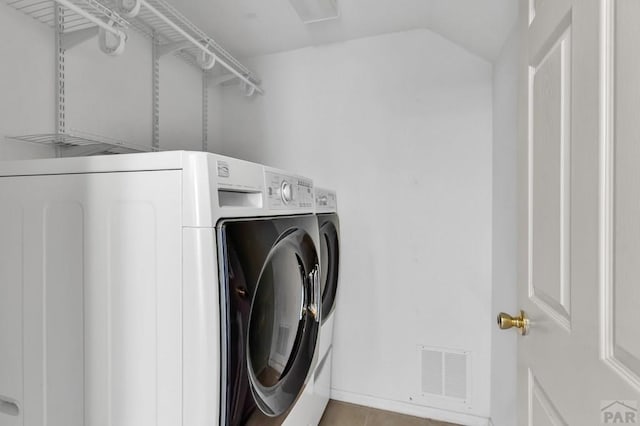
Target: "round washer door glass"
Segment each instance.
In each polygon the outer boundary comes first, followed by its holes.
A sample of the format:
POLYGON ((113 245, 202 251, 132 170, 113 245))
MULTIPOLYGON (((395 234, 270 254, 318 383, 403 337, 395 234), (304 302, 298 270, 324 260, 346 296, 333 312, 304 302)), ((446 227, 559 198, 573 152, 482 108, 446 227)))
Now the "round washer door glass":
POLYGON ((280 238, 272 248, 262 268, 252 303, 249 322, 247 358, 250 385, 257 405, 267 416, 277 416, 285 412, 293 403, 304 387, 313 360, 319 329, 319 314, 318 310, 320 294, 317 272, 317 255, 313 241, 304 230, 294 230, 280 238))

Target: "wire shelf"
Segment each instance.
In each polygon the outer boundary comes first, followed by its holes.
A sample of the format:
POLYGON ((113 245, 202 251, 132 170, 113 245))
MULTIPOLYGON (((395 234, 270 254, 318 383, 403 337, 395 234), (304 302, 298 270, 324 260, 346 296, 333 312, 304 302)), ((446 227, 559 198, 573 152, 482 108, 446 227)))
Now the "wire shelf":
MULTIPOLYGON (((204 49, 217 57, 227 71, 230 77, 237 78, 254 88, 259 93, 263 93, 260 87, 260 78, 243 65, 227 51, 165 0, 144 0, 136 17, 127 20, 115 11, 119 10, 117 0, 65 0, 99 21, 94 21, 66 7, 61 7, 62 21, 62 29, 64 33, 70 33, 95 27, 100 21, 119 28, 132 28, 149 37, 156 36, 161 48, 180 45, 175 51, 175 55, 190 64, 202 69, 208 74, 213 74, 199 62, 204 49)), ((57 25, 55 11, 59 4, 54 0, 4 0, 8 5, 42 23, 55 28, 57 25)))
POLYGON ((115 139, 93 134, 74 131, 64 133, 50 133, 14 136, 8 136, 9 139, 52 146, 56 148, 58 156, 65 157, 83 156, 113 154, 121 154, 141 152, 151 152, 159 150, 150 146, 146 146, 134 144, 115 139))
MULTIPOLYGON (((187 34, 219 58, 227 63, 233 70, 228 73, 244 76, 261 94, 260 83, 260 78, 246 67, 214 40, 165 0, 145 0, 136 17, 130 19, 131 27, 148 37, 156 36, 161 47, 184 44, 175 50, 175 56, 196 67, 202 69, 198 59, 202 54, 202 50, 197 45, 188 42, 184 35, 173 26, 159 16, 158 13, 187 34)), ((99 0, 109 7, 117 9, 115 0, 99 0)), ((208 74, 211 72, 205 70, 208 74)))
MULTIPOLYGON (((174 55, 199 69, 203 69, 198 60, 202 53, 199 47, 187 41, 183 34, 178 31, 147 6, 150 6, 198 42, 227 63, 236 72, 244 77, 261 92, 259 88, 261 81, 259 77, 245 66, 213 39, 194 24, 173 6, 164 0, 145 0, 135 18, 129 18, 130 26, 145 36, 151 38, 155 35, 159 42, 160 47, 176 45, 184 42, 184 45, 176 49, 174 55)), ((109 8, 118 10, 116 0, 98 0, 109 8)), ((210 75, 211 71, 204 71, 210 75)))
MULTIPOLYGON (((257 77, 221 46, 189 20, 175 8, 167 2, 163 0, 147 0, 148 3, 167 17, 184 31, 203 44, 234 67, 237 71, 255 81, 257 81, 257 77)), ((147 8, 142 7, 140 13, 137 18, 153 29, 165 39, 169 43, 176 43, 184 40, 183 36, 173 28, 165 22, 160 19, 147 8)), ((196 58, 199 51, 195 46, 184 49, 195 58, 196 58)))
MULTIPOLYGON (((51 27, 56 27, 54 11, 58 4, 52 0, 6 0, 6 4, 38 21, 51 27)), ((95 0, 71 0, 72 3, 91 15, 98 17, 106 22, 112 22, 116 25, 123 28, 128 27, 128 22, 110 8, 95 0)), ((84 29, 95 27, 97 25, 88 19, 68 9, 63 7, 62 15, 64 24, 64 32, 68 33, 84 29)))

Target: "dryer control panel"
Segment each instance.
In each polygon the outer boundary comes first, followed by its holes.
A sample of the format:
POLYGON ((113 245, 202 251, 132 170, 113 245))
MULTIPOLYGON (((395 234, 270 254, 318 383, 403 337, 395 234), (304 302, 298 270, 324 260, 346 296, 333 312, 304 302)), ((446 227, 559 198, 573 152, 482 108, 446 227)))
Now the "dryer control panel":
POLYGON ((313 208, 314 190, 312 180, 303 177, 287 175, 270 171, 265 171, 265 178, 268 206, 271 209, 292 209, 313 208))
POLYGON ((316 188, 315 195, 316 207, 320 209, 337 209, 337 200, 336 193, 332 191, 321 189, 316 188))

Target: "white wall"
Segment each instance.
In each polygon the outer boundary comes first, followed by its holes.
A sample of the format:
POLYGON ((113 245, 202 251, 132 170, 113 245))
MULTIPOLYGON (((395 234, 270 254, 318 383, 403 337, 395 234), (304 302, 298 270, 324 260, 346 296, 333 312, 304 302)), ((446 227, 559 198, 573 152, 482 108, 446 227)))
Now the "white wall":
POLYGON ((68 131, 77 131, 86 132, 147 146, 151 146, 152 124, 151 44, 150 40, 130 30, 124 54, 117 56, 108 56, 99 50, 97 39, 93 38, 67 51, 65 55, 66 119, 68 131))
POLYGON ((197 150, 202 150, 202 72, 194 67, 172 56, 162 57, 160 64, 160 145, 174 149, 197 150))
MULTIPOLYGON (((494 65, 493 82, 494 116, 493 173, 493 268, 492 313, 500 312, 517 313, 517 139, 518 49, 518 34, 515 30, 507 41, 494 65)), ((492 344, 491 405, 492 421, 495 426, 510 426, 516 424, 516 391, 517 333, 500 331, 497 327, 492 327, 492 344)))
MULTIPOLYGON (((114 57, 103 54, 97 47, 97 40, 92 39, 69 51, 65 58, 67 93, 67 128, 111 137, 142 145, 150 146, 152 142, 152 60, 150 39, 130 30, 125 52, 120 56, 114 57)), ((171 54, 160 58, 160 149, 173 149, 201 150, 202 145, 202 72, 171 54)))
POLYGON ((428 30, 416 30, 255 58, 249 65, 262 76, 266 95, 248 99, 237 96, 237 86, 224 89, 222 153, 276 166, 313 177, 317 185, 337 189, 342 233, 341 287, 337 307, 333 385, 333 397, 414 413, 452 419, 448 414, 423 407, 448 408, 448 403, 420 400, 420 372, 417 345, 469 350, 472 355, 472 409, 453 408, 472 415, 489 418, 491 328, 494 323, 491 307, 492 65, 428 30))
MULTIPOLYGON (((96 39, 91 39, 69 50, 65 56, 67 130, 85 132, 147 146, 152 144, 152 127, 151 40, 130 29, 128 42, 123 56, 111 57, 100 52, 96 39)), ((0 3, 0 34, 5 40, 0 46, 3 62, 0 72, 0 118, 0 160, 53 155, 53 151, 36 145, 2 140, 4 136, 55 132, 55 108, 54 33, 52 29, 14 10, 4 3, 0 3)), ((182 149, 201 150, 202 144, 202 73, 171 54, 160 59, 160 149, 182 149)), ((209 137, 219 141, 220 90, 212 84, 209 88, 211 133, 209 137)))
POLYGON ((0 160, 26 158, 52 155, 52 150, 33 144, 4 140, 4 136, 20 135, 43 132, 52 132, 54 128, 55 109, 54 96, 55 92, 53 64, 54 60, 54 44, 51 31, 45 25, 39 25, 30 18, 8 7, 4 2, 0 2, 0 38, 4 41, 0 42, 0 55, 2 59, 0 67, 0 160))

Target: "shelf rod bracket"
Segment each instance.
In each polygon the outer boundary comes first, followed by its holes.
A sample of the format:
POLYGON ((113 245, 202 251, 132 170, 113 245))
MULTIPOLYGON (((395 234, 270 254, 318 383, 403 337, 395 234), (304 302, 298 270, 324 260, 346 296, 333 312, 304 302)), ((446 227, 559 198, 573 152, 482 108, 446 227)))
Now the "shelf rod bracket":
POLYGON ((186 41, 175 42, 162 45, 159 46, 157 51, 159 58, 166 55, 186 48, 191 46, 192 44, 191 42, 184 40, 186 41))
POLYGON ((93 27, 74 31, 69 33, 65 33, 61 35, 61 46, 65 51, 70 49, 85 41, 86 41, 98 35, 99 30, 98 27, 93 27))
POLYGON ((230 73, 224 75, 218 76, 212 79, 214 85, 220 85, 229 81, 236 79, 238 77, 235 75, 230 73))

